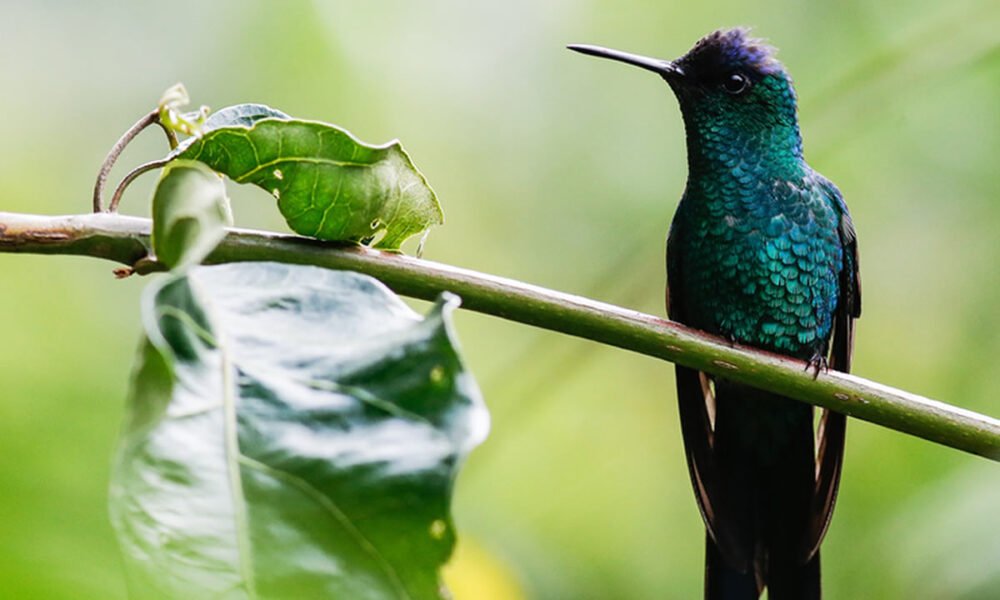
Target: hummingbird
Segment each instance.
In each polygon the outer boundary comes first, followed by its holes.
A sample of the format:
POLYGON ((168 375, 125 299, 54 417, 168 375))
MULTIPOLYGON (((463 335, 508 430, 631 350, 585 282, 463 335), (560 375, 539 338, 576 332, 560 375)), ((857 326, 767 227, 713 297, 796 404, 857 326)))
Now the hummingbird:
MULTIPOLYGON (((685 126, 688 178, 666 239, 667 313, 672 320, 744 345, 803 360, 807 369, 849 371, 855 323, 861 309, 857 235, 839 188, 808 165, 803 156, 793 81, 772 48, 742 27, 711 32, 677 60, 662 60, 590 45, 570 45, 571 50, 632 65, 658 74, 677 97, 685 126)), ((766 587, 771 600, 821 598, 819 547, 831 520, 841 472, 846 426, 846 416, 826 409, 815 427, 813 406, 677 365, 675 369, 680 423, 690 478, 706 530, 705 599, 757 599, 766 587)))

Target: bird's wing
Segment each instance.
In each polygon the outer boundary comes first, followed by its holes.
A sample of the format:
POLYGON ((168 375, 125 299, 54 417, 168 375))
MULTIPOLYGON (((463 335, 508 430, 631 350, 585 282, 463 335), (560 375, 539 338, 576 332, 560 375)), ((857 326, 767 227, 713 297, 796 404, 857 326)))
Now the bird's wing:
MULTIPOLYGON (((861 293, 857 236, 846 205, 838 189, 829 181, 821 178, 821 188, 840 213, 839 235, 844 257, 839 279, 839 297, 834 319, 829 365, 836 371, 849 372, 852 358, 855 321, 861 314, 861 293)), ((809 560, 818 550, 829 524, 837 494, 843 459, 846 425, 846 415, 825 409, 818 430, 817 477, 808 533, 804 544, 805 560, 809 560)))
MULTIPOLYGON (((724 510, 720 511, 721 505, 718 491, 719 472, 712 457, 713 431, 710 413, 714 400, 707 378, 700 371, 677 365, 675 369, 680 423, 689 473, 702 517, 709 535, 718 547, 726 562, 741 571, 747 571, 751 561, 752 551, 742 539, 746 538, 734 524, 727 521, 724 510)), ((683 301, 683 278, 681 270, 680 236, 684 234, 675 222, 670 231, 667 244, 667 283, 666 300, 668 315, 672 320, 682 323, 688 322, 683 301)))

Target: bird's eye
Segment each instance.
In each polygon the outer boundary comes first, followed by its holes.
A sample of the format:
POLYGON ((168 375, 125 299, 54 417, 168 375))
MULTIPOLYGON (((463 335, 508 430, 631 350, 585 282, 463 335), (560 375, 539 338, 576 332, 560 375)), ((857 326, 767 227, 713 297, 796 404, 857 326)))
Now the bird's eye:
POLYGON ((745 75, 738 73, 732 73, 723 81, 723 88, 729 93, 735 95, 741 94, 749 88, 749 80, 745 75))

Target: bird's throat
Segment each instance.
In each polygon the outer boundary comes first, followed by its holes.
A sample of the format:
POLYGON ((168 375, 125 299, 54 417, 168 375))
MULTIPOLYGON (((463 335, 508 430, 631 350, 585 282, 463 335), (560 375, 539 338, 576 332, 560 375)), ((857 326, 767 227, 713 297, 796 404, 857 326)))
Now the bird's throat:
POLYGON ((709 178, 720 183, 732 181, 748 184, 753 180, 795 179, 801 176, 806 167, 802 155, 801 138, 796 123, 772 123, 764 125, 727 122, 720 119, 684 114, 689 172, 689 178, 709 178))

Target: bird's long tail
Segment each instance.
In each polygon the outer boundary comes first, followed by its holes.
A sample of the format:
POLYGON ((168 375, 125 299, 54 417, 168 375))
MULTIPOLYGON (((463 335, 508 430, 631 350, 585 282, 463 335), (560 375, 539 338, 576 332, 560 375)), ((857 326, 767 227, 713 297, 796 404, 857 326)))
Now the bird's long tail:
POLYGON ((712 453, 718 475, 719 497, 717 528, 728 530, 715 532, 736 541, 747 561, 742 565, 731 564, 709 536, 706 551, 706 598, 713 600, 745 600, 758 598, 763 587, 767 587, 769 600, 812 600, 821 597, 819 552, 810 557, 806 547, 816 480, 815 446, 812 407, 756 389, 720 381, 715 384, 715 422, 712 453))

